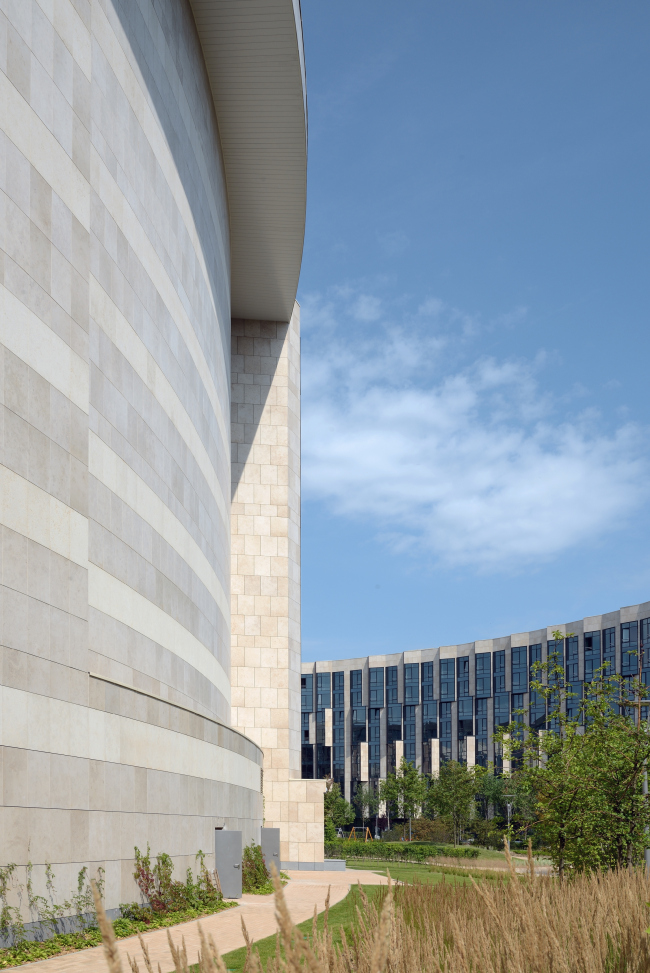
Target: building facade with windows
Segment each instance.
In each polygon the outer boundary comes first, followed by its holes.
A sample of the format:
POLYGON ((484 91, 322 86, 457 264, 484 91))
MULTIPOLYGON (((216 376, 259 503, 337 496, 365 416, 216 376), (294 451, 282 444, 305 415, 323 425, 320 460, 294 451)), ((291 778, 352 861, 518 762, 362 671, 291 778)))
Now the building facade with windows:
POLYGON ((199 849, 212 853, 215 827, 241 828, 246 842, 258 837, 261 823, 280 828, 282 863, 312 868, 322 865, 322 783, 302 779, 300 739, 300 371, 298 286, 305 224, 307 141, 306 89, 299 0, 17 0, 0 6, 0 865, 34 863, 34 892, 45 895, 45 862, 51 862, 61 894, 68 897, 81 867, 105 868, 107 908, 134 899, 133 847, 169 853, 182 876, 199 849))
POLYGON ((508 770, 492 737, 498 727, 508 725, 515 711, 524 710, 526 722, 534 729, 544 728, 547 718, 545 701, 531 689, 535 663, 544 662, 555 652, 574 695, 566 704, 575 711, 587 685, 602 664, 625 677, 638 675, 640 661, 643 681, 650 681, 650 602, 565 624, 472 643, 339 661, 310 663, 302 665, 302 773, 306 778, 332 776, 350 801, 359 783, 377 782, 400 765, 402 756, 426 773, 436 774, 442 761, 451 760, 508 770), (556 630, 567 636, 559 640, 552 639, 556 630))

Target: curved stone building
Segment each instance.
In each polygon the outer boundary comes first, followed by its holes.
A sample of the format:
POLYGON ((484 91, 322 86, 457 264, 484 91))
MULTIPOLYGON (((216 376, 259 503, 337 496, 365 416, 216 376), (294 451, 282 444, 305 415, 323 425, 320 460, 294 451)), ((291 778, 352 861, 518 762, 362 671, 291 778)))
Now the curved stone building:
POLYGON ((302 772, 305 780, 332 776, 350 801, 358 784, 385 779, 405 758, 424 772, 436 774, 441 761, 453 759, 470 765, 494 763, 501 770, 504 764, 492 738, 496 728, 509 724, 513 712, 524 710, 529 726, 540 730, 547 723, 546 701, 531 689, 531 681, 537 678, 533 665, 547 660, 549 652, 557 653, 573 693, 569 705, 576 708, 596 669, 604 664, 624 677, 636 676, 641 668, 643 682, 650 684, 650 601, 564 624, 470 643, 302 665, 302 772), (559 631, 563 637, 556 640, 553 635, 559 631))
POLYGON ((282 827, 282 859, 315 868, 322 859, 322 785, 300 781, 299 320, 295 299, 303 242, 306 178, 306 99, 299 0, 9 0, 0 13, 0 359, 2 414, 0 467, 1 583, 1 751, 0 864, 34 862, 37 892, 49 860, 62 894, 69 895, 84 864, 105 867, 107 907, 133 898, 133 847, 169 852, 182 870, 200 849, 212 852, 214 827, 242 828, 245 842, 260 835, 265 787, 267 824, 282 827), (231 659, 231 553, 234 639, 231 659))

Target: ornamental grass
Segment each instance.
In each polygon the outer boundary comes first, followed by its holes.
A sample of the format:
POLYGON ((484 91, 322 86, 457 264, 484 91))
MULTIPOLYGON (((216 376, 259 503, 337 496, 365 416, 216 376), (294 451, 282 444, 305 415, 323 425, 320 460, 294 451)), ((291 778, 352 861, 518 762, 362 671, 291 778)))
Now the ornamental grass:
MULTIPOLYGON (((497 884, 479 883, 461 887, 443 884, 435 885, 385 886, 371 903, 360 888, 362 903, 354 925, 336 945, 327 926, 327 913, 322 931, 317 930, 315 918, 311 938, 298 933, 288 912, 279 878, 274 876, 278 928, 276 954, 266 965, 267 973, 433 973, 650 973, 650 938, 647 933, 649 884, 642 870, 624 870, 582 875, 561 883, 555 878, 535 875, 531 857, 529 873, 523 877, 511 872, 511 881, 497 884)), ((202 935, 198 973, 226 973, 226 969, 213 940, 202 935)), ((97 907, 111 973, 120 973, 122 968, 110 936, 110 925, 97 907)), ((183 944, 172 949, 176 973, 190 973, 189 961, 183 944)), ((246 973, 261 973, 261 963, 246 932, 247 951, 246 973)), ((136 960, 130 960, 131 973, 140 973, 136 960)))

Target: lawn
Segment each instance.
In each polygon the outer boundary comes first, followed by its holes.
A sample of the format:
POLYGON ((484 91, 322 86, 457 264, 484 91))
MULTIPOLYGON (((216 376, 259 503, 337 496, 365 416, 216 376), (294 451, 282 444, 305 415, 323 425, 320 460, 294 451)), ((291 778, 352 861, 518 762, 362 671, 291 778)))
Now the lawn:
POLYGON ((425 884, 435 884, 446 881, 455 884, 470 884, 470 879, 464 874, 454 874, 453 868, 447 871, 425 864, 417 864, 409 863, 350 860, 347 864, 347 869, 366 870, 381 875, 386 876, 389 870, 392 879, 400 882, 411 883, 415 881, 425 884))
MULTIPOLYGON (((356 907, 361 904, 358 888, 354 885, 344 900, 330 908, 328 924, 330 929, 334 934, 334 943, 340 942, 340 929, 345 927, 346 931, 354 924, 356 916, 356 907)), ((223 955, 226 968, 233 973, 240 973, 243 969, 247 950, 243 947, 223 955)), ((272 935, 255 943, 253 949, 257 952, 264 968, 270 956, 275 955, 276 945, 276 936, 272 935)), ((297 928, 306 938, 311 936, 313 920, 309 919, 299 924, 297 928)), ((364 886, 364 891, 368 899, 372 899, 381 886, 364 886)), ((318 929, 322 931, 324 919, 324 913, 319 913, 318 918, 318 929)), ((193 966, 192 970, 198 973, 198 966, 193 966)))

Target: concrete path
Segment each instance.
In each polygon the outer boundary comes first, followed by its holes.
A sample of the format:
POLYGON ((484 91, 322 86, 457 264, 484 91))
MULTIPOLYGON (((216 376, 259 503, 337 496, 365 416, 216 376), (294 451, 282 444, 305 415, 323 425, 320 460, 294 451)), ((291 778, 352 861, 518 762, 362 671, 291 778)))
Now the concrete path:
MULTIPOLYGON (((352 884, 373 885, 386 883, 387 879, 372 872, 349 869, 345 871, 331 871, 309 872, 296 870, 287 872, 291 880, 285 887, 284 894, 294 922, 298 923, 313 917, 314 905, 320 913, 324 910, 328 889, 331 885, 330 904, 334 905, 344 899, 352 884)), ((275 933, 277 927, 274 911, 274 896, 243 895, 239 907, 199 920, 206 935, 211 934, 222 954, 245 945, 241 927, 242 915, 252 940, 257 941, 275 933)), ((90 949, 66 954, 14 968, 41 973, 105 973, 107 967, 101 946, 90 949)), ((154 968, 160 963, 161 973, 169 973, 174 967, 168 945, 166 928, 144 934, 154 968)), ((184 936, 190 964, 197 962, 200 943, 197 920, 169 928, 175 945, 180 945, 184 936)), ((124 973, 131 973, 126 954, 137 959, 141 972, 145 971, 141 950, 137 936, 118 941, 124 973)))

